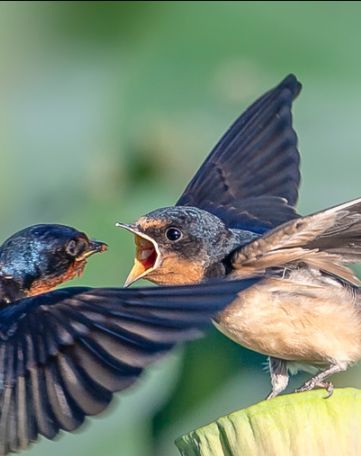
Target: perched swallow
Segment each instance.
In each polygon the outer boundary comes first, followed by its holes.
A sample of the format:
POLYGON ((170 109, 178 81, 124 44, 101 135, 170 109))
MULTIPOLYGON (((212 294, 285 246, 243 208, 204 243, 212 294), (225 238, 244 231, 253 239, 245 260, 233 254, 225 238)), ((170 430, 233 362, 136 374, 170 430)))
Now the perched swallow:
POLYGON ((234 300, 239 291, 254 284, 255 280, 237 282, 210 283, 200 286, 131 289, 74 287, 49 291, 56 286, 80 274, 83 270, 88 256, 106 250, 106 243, 91 240, 83 233, 64 225, 36 225, 16 233, 0 246, 0 455, 24 449, 40 435, 53 439, 61 430, 72 431, 79 427, 87 415, 96 415, 106 408, 115 392, 127 388, 137 380, 145 367, 165 354, 177 343, 198 337, 210 321, 211 316, 234 300))
POLYGON ((141 218, 134 224, 118 224, 134 233, 137 247, 134 267, 128 277, 126 286, 143 277, 160 284, 169 284, 198 282, 204 277, 211 277, 218 274, 214 267, 219 256, 224 256, 224 249, 228 248, 228 253, 239 245, 244 244, 257 235, 265 232, 286 221, 297 217, 294 207, 297 201, 300 178, 299 165, 300 159, 297 147, 297 136, 292 127, 291 103, 301 90, 301 85, 293 75, 289 75, 276 87, 265 94, 245 111, 234 123, 220 140, 191 181, 175 206, 155 211, 141 218), (179 248, 178 261, 172 261, 177 249, 175 242, 182 234, 177 227, 182 225, 183 219, 192 220, 192 229, 182 241, 182 245, 188 242, 189 248, 179 248), (217 258, 202 256, 209 247, 204 244, 214 244, 213 254, 217 258), (207 233, 197 229, 198 219, 208 225, 207 233), (222 234, 223 229, 234 229, 234 236, 230 239, 222 234), (228 246, 221 246, 224 241, 228 246))
POLYGON ((309 390, 315 387, 324 387, 332 394, 332 384, 326 380, 330 374, 342 371, 361 359, 361 300, 359 279, 345 264, 361 261, 361 203, 360 199, 305 217, 298 216, 292 207, 296 203, 299 178, 296 137, 292 129, 290 110, 293 99, 301 87, 293 76, 289 76, 278 86, 262 97, 241 116, 221 140, 188 186, 176 206, 156 210, 142 217, 133 225, 121 225, 134 233, 137 246, 135 264, 127 280, 127 285, 142 277, 163 285, 199 283, 212 278, 226 278, 259 277, 260 281, 242 293, 239 298, 218 314, 214 321, 217 328, 235 342, 269 357, 272 391, 267 398, 274 397, 286 388, 290 374, 302 369, 315 375, 298 390, 309 390))

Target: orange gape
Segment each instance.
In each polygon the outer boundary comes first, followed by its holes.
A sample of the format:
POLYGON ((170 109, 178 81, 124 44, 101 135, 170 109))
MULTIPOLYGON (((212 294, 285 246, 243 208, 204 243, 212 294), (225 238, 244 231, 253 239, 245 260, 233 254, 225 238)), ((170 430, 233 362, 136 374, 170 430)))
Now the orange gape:
POLYGON ((34 281, 32 285, 25 295, 32 296, 47 292, 53 289, 57 286, 67 281, 77 277, 82 274, 86 264, 86 260, 81 261, 74 261, 68 269, 64 274, 57 277, 52 278, 48 280, 40 280, 34 281))

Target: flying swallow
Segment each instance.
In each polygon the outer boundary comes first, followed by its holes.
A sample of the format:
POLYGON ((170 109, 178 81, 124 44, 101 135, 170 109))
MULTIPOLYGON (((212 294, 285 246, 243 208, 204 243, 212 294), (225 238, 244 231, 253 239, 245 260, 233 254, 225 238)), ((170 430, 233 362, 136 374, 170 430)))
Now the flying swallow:
POLYGON ((218 314, 214 320, 216 327, 235 342, 269 357, 272 390, 268 398, 275 397, 287 387, 290 373, 304 370, 315 375, 299 389, 299 392, 323 386, 332 394, 332 385, 327 379, 331 374, 342 371, 361 359, 361 310, 360 281, 346 264, 361 261, 361 199, 356 200, 301 218, 294 210, 299 182, 299 157, 295 135, 291 123, 290 104, 301 88, 294 76, 288 76, 281 84, 263 96, 242 115, 220 141, 187 187, 176 206, 156 210, 142 217, 133 225, 119 224, 135 234, 136 248, 135 264, 127 280, 127 285, 142 277, 163 285, 201 283, 213 278, 236 278, 259 277, 260 281, 240 294, 239 298, 218 314))
POLYGON ((110 402, 114 393, 129 387, 138 379, 146 366, 163 356, 176 344, 199 337, 213 315, 235 299, 239 291, 255 283, 254 279, 238 282, 210 283, 198 286, 135 289, 72 287, 53 290, 54 287, 82 273, 87 260, 92 254, 105 251, 107 247, 103 242, 90 240, 85 233, 64 225, 34 225, 13 235, 0 246, 0 455, 25 449, 41 435, 53 440, 60 430, 73 431, 82 424, 86 416, 99 414, 110 402))

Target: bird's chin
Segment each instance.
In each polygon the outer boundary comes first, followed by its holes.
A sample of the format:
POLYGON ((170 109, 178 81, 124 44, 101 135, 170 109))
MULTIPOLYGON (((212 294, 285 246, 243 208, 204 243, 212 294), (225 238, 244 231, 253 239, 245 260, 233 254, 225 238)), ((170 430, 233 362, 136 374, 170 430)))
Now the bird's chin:
POLYGON ((133 267, 128 276, 124 285, 126 287, 138 280, 144 278, 152 281, 152 273, 160 266, 161 260, 161 255, 157 243, 149 237, 140 233, 135 233, 136 252, 133 267))

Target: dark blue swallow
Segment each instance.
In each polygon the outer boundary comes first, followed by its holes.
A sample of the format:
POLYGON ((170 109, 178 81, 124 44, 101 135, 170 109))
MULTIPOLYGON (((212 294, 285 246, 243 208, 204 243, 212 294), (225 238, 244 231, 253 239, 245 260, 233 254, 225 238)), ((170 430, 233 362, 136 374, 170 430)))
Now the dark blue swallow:
POLYGON ((158 209, 142 217, 133 225, 119 224, 134 233, 137 246, 135 264, 127 280, 127 285, 142 277, 163 285, 203 283, 212 278, 244 278, 257 277, 261 280, 240 294, 238 298, 215 318, 216 327, 233 340, 248 348, 268 356, 272 387, 271 398, 283 391, 288 384, 289 374, 304 370, 315 375, 298 390, 303 391, 322 386, 332 393, 332 384, 327 380, 330 375, 344 370, 361 359, 361 304, 360 281, 346 264, 361 261, 361 200, 359 199, 301 218, 294 210, 300 180, 297 141, 291 122, 291 103, 300 90, 300 85, 292 74, 257 101, 235 123, 220 141, 187 187, 176 206, 158 209))
POLYGON ((96 415, 106 408, 112 398, 113 393, 129 387, 138 379, 144 368, 166 354, 175 344, 199 337, 213 315, 232 301, 240 290, 251 285, 254 281, 211 283, 201 286, 133 289, 74 287, 50 291, 56 286, 80 274, 83 270, 87 260, 92 254, 106 250, 106 243, 90 240, 85 234, 73 228, 61 225, 36 225, 17 232, 0 246, 0 455, 25 449, 41 435, 53 440, 60 430, 73 431, 80 426, 87 415, 96 415))

